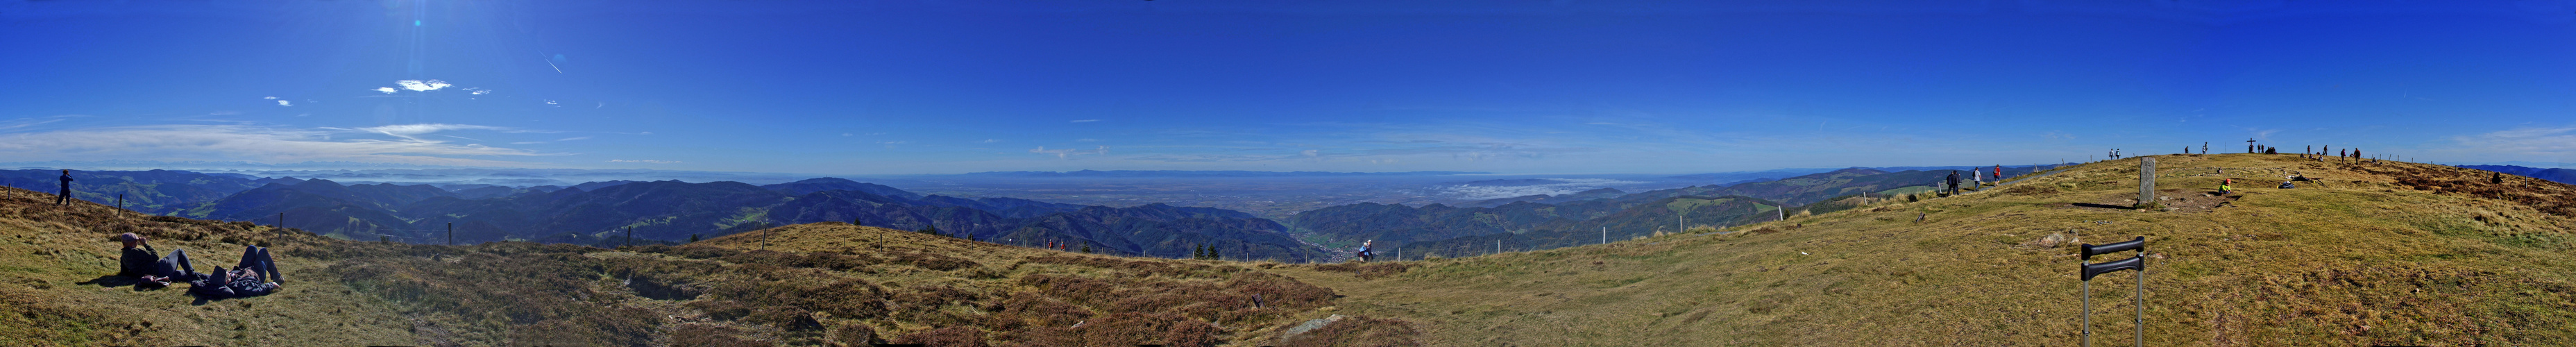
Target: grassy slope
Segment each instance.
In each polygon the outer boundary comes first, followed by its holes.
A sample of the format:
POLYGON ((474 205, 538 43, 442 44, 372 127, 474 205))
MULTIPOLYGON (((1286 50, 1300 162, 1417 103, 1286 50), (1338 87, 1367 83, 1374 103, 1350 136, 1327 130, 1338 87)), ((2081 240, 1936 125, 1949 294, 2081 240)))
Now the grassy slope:
POLYGON ((246 243, 267 241, 263 234, 275 234, 273 229, 242 224, 143 222, 143 215, 95 205, 83 205, 67 209, 46 205, 18 190, 15 198, 0 200, 0 302, 0 345, 19 346, 66 345, 407 345, 421 343, 409 332, 413 324, 374 298, 328 280, 316 262, 292 258, 278 259, 286 281, 282 292, 265 297, 204 302, 185 294, 185 286, 141 292, 127 282, 101 276, 117 272, 118 245, 106 240, 109 235, 128 231, 167 236, 154 239, 155 247, 164 252, 186 248, 201 266, 230 266, 246 243))
MULTIPOLYGON (((2447 181, 2484 174, 2413 163, 2331 167, 2288 155, 2160 156, 2173 211, 2138 212, 2074 204, 2125 205, 2134 188, 2133 162, 2098 163, 2010 186, 1915 203, 1891 202, 1738 229, 1752 232, 1718 235, 1683 234, 1586 247, 1416 262, 1419 268, 1379 278, 1390 269, 1100 257, 1000 246, 877 228, 818 223, 733 235, 686 247, 645 247, 624 251, 508 243, 453 247, 340 241, 235 224, 149 219, 100 207, 58 211, 23 198, 0 206, 0 345, 169 344, 261 345, 270 344, 825 344, 851 341, 869 329, 888 340, 922 342, 979 338, 997 345, 1116 345, 1171 341, 1282 344, 1402 345, 1416 332, 1433 345, 2066 345, 2077 339, 2073 248, 2038 241, 2072 229, 2096 243, 2140 235, 2150 238, 2148 337, 2154 345, 2418 344, 2562 345, 2576 343, 2576 305, 2567 186, 2509 177, 2508 187, 2550 194, 2511 202, 2472 196, 2496 187, 2447 181), (243 243, 275 243, 290 282, 280 295, 196 304, 178 290, 144 291, 80 283, 114 271, 106 235, 126 230, 155 234, 162 248, 204 249, 202 263, 225 263, 243 243), (2227 176, 2264 188, 2291 169, 2333 181, 2292 190, 2253 188, 2235 200, 2192 194, 2227 176), (1294 342, 1272 340, 1292 323, 1337 314, 1355 316, 1294 342), (1268 308, 1249 308, 1249 293, 1266 293, 1268 308), (2414 187, 2451 184, 2439 194, 2414 187)), ((2097 340, 2111 344, 2128 337, 2127 272, 2096 283, 2097 340)))
MULTIPOLYGON (((891 341, 944 345, 960 341, 1036 346, 1165 344, 1187 346, 1268 340, 1282 326, 1332 314, 1332 291, 1261 271, 1279 264, 1104 257, 988 244, 887 229, 823 222, 734 235, 684 247, 651 246, 620 250, 508 242, 466 246, 418 245, 346 241, 252 225, 145 216, 97 206, 58 208, 24 197, 0 202, 0 345, 686 345, 690 346, 853 345, 891 341), (201 267, 229 263, 243 244, 272 244, 288 280, 280 294, 198 303, 180 287, 141 292, 114 277, 116 248, 105 237, 127 230, 151 236, 162 250, 189 249, 201 267), (773 235, 765 252, 757 236, 773 235)), ((1402 344, 1409 335, 1342 324, 1312 335, 1402 344)))
MULTIPOLYGON (((1911 203, 1898 202, 1741 228, 1757 232, 1710 236, 1679 235, 1585 247, 1415 263, 1422 267, 1394 277, 1364 280, 1339 272, 1281 271, 1346 294, 1340 308, 1349 313, 1427 322, 1428 343, 1443 345, 1929 345, 2070 345, 2078 340, 2076 260, 2071 246, 2046 247, 2039 239, 2072 230, 2095 244, 2145 235, 2149 240, 2147 324, 2149 345, 2415 344, 2420 345, 2576 345, 2576 258, 2571 258, 2570 218, 2522 204, 2398 186, 2399 173, 2485 181, 2483 172, 2401 162, 2359 167, 2299 160, 2293 155, 2240 155, 2160 156, 2159 188, 2184 200, 2164 202, 2178 210, 2145 212, 2077 206, 2073 203, 2127 205, 2136 192, 2135 160, 2082 165, 2050 177, 1961 196, 1911 203), (2233 201, 2197 194, 2232 176, 2247 193, 2233 201), (2288 190, 2270 188, 2290 171, 2331 180, 2288 190)), ((2130 272, 2097 278, 2094 300, 2096 341, 2110 344, 2131 338, 2130 272)), ((2563 185, 2545 189, 2546 198, 2571 199, 2563 185)), ((2508 186, 2555 184, 2508 176, 2508 186)))

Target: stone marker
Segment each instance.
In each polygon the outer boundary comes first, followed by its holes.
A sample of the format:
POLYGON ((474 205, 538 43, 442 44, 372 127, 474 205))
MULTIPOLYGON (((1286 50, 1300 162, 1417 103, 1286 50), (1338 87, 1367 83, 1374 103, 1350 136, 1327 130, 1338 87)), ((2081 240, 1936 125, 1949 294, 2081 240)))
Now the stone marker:
POLYGON ((2140 163, 2140 189, 2136 207, 2143 207, 2150 203, 2155 202, 2155 159, 2151 157, 2142 157, 2140 163))

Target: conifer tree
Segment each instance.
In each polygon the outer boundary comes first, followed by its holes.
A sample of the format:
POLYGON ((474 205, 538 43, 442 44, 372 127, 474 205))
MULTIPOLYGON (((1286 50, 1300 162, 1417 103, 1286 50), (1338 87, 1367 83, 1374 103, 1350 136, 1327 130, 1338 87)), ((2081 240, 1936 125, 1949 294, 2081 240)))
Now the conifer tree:
POLYGON ((1207 259, 1212 260, 1222 260, 1222 259, 1217 247, 1209 246, 1208 249, 1208 255, 1207 259))
POLYGON ((1194 245, 1192 259, 1205 259, 1206 255, 1206 248, 1202 245, 1194 245))
POLYGON ((1086 244, 1081 247, 1081 252, 1086 254, 1093 253, 1093 252, 1090 246, 1086 244))
POLYGON ((691 234, 689 239, 688 240, 689 244, 690 243, 698 242, 700 239, 700 234, 691 234))

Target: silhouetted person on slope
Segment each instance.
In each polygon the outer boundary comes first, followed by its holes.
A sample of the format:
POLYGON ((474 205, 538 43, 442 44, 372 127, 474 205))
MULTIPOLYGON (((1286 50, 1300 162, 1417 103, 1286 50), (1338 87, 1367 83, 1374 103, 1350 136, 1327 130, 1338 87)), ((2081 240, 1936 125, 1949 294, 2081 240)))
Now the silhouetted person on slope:
POLYGON ((1957 171, 1952 171, 1947 177, 1946 183, 1947 183, 1949 192, 1952 194, 1958 194, 1959 188, 1960 178, 1957 171))
POLYGON ((68 205, 72 196, 72 192, 70 186, 74 179, 68 176, 70 170, 64 169, 61 176, 57 179, 60 181, 60 192, 56 203, 59 205, 68 205))

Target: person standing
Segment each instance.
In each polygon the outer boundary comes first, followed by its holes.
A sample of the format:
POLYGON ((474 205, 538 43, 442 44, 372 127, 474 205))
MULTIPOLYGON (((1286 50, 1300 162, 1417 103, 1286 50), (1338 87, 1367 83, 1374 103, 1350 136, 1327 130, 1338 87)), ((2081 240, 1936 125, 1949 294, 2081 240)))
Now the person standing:
POLYGON ((75 180, 68 175, 71 170, 64 169, 61 176, 57 179, 60 181, 60 192, 56 203, 59 205, 68 205, 72 195, 72 191, 69 185, 75 180))
POLYGON ((2000 169, 2000 165, 1994 165, 1994 173, 1999 183, 2001 182, 2002 174, 2000 169))
POLYGON ((1958 194, 1959 188, 1960 178, 1957 171, 1951 171, 1947 177, 1947 181, 1948 189, 1950 194, 1958 194))

